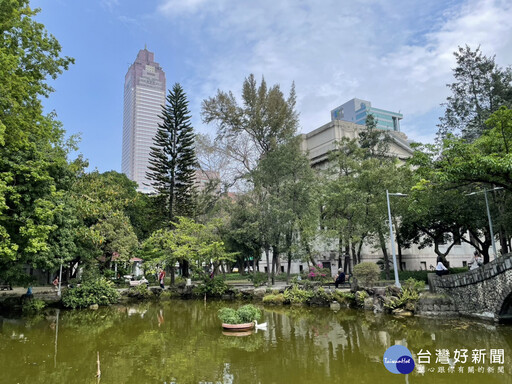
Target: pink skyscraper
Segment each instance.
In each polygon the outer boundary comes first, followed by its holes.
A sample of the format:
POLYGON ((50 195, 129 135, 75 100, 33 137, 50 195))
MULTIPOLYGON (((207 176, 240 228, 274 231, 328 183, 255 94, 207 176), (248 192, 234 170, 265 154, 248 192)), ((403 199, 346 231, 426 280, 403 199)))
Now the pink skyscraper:
POLYGON ((146 177, 148 165, 150 149, 159 124, 162 120, 158 117, 162 112, 162 107, 165 103, 166 89, 166 83, 165 74, 159 64, 154 61, 154 54, 145 49, 139 51, 136 60, 129 68, 125 76, 124 95, 122 164, 122 171, 130 179, 138 183, 138 190, 147 193, 154 191, 146 177))

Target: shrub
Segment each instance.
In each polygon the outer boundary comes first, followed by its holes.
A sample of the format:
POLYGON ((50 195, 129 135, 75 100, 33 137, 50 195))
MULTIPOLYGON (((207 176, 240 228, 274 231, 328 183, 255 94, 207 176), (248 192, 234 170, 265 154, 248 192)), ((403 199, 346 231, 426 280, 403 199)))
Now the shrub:
POLYGON ((249 280, 253 282, 254 286, 257 287, 264 285, 267 281, 268 277, 266 273, 260 272, 256 272, 256 274, 253 273, 247 276, 249 280))
POLYGON ((392 310, 394 309, 406 307, 406 309, 414 309, 414 307, 419 298, 421 292, 425 286, 425 282, 416 280, 412 278, 408 278, 402 285, 402 289, 399 297, 394 299, 388 303, 383 304, 385 307, 392 310))
POLYGON ((370 288, 372 287, 374 283, 378 281, 380 275, 380 271, 379 267, 375 263, 369 262, 362 262, 362 263, 355 265, 353 269, 353 275, 358 281, 362 286, 370 288))
POLYGON ((118 302, 119 294, 114 287, 114 283, 102 277, 100 277, 93 280, 87 281, 76 287, 69 289, 63 293, 62 300, 65 307, 72 308, 87 307, 93 304, 103 305, 107 305, 118 302))
POLYGON ((154 296, 153 295, 152 291, 150 291, 146 285, 147 284, 140 284, 140 285, 133 287, 131 287, 128 291, 128 296, 131 297, 136 298, 140 300, 145 300, 149 299, 154 296))
POLYGON ((266 304, 276 305, 280 305, 284 304, 285 300, 284 295, 281 293, 277 293, 279 294, 268 294, 263 297, 263 303, 266 304))
POLYGON ((218 312, 218 317, 223 323, 230 324, 239 324, 248 323, 260 319, 261 315, 261 311, 253 305, 249 304, 243 306, 237 310, 235 310, 232 308, 222 307, 218 312))
POLYGON ((247 304, 238 309, 237 313, 242 321, 242 323, 246 323, 251 322, 255 320, 259 320, 261 317, 261 312, 258 308, 251 304, 247 304))
POLYGON ((42 310, 46 307, 46 303, 42 300, 38 299, 33 299, 29 300, 25 300, 23 303, 22 308, 23 313, 34 313, 38 312, 42 310))
POLYGON ((284 293, 284 297, 286 301, 291 303, 292 304, 302 304, 306 303, 313 297, 314 293, 310 291, 300 289, 297 285, 292 285, 292 287, 287 289, 284 293))
POLYGON ((353 306, 355 303, 355 295, 352 293, 348 292, 344 292, 334 291, 332 295, 332 298, 338 302, 338 303, 347 305, 348 306, 353 306))
POLYGON ((221 296, 228 290, 228 286, 222 276, 215 276, 217 277, 204 279, 203 283, 194 288, 194 293, 197 295, 204 296, 205 294, 209 297, 221 296))
POLYGON ((332 277, 330 276, 331 272, 329 269, 325 268, 322 267, 322 264, 318 264, 317 268, 314 266, 310 266, 308 275, 307 275, 310 280, 317 281, 321 281, 323 282, 332 280, 332 277))
POLYGON ((364 304, 365 299, 369 297, 369 294, 365 291, 357 291, 355 294, 355 301, 358 306, 362 307, 364 304))

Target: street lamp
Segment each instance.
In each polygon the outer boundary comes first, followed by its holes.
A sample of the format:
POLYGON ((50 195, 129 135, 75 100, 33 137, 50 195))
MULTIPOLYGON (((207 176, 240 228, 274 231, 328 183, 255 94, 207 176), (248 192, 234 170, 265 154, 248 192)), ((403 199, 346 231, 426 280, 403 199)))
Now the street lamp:
POLYGON ((397 193, 389 193, 387 189, 386 191, 387 203, 389 221, 390 235, 391 245, 393 260, 393 264, 395 280, 395 286, 399 288, 401 287, 401 285, 399 281, 397 265, 395 248, 393 231, 392 226, 392 221, 389 196, 394 196, 405 197, 409 196, 407 194, 397 193))
POLYGON ((482 190, 484 191, 473 192, 466 195, 468 196, 475 195, 483 192, 485 197, 486 207, 489 225, 491 239, 494 256, 495 260, 497 258, 497 254, 495 242, 494 237, 492 221, 490 213, 488 198, 487 192, 490 191, 502 190, 504 188, 502 187, 496 187, 488 190, 486 189, 482 190))

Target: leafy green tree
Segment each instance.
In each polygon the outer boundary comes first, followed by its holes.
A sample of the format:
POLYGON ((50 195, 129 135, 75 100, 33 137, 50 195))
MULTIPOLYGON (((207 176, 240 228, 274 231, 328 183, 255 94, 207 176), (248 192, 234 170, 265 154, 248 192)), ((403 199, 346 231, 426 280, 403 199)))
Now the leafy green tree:
POLYGON ((74 143, 64 143, 62 126, 52 114, 44 115, 40 97, 48 97, 53 90, 45 80, 55 78, 74 61, 69 58, 60 56, 61 47, 56 39, 47 32, 43 25, 32 20, 38 11, 30 8, 27 0, 11 0, 0 3, 0 100, 0 278, 13 282, 21 282, 27 278, 23 270, 25 265, 51 269, 60 262, 54 259, 62 253, 51 249, 53 245, 62 249, 69 245, 65 239, 60 244, 52 235, 59 227, 65 192, 79 165, 68 164, 66 156, 74 143))
POLYGON ((444 116, 440 120, 438 136, 443 139, 450 133, 456 134, 468 140, 472 141, 481 136, 486 129, 485 121, 503 105, 511 107, 512 103, 512 71, 511 67, 501 68, 495 62, 495 58, 483 55, 479 47, 473 51, 467 44, 465 48, 459 46, 458 51, 454 53, 457 64, 453 72, 456 81, 448 85, 452 93, 444 104, 446 108, 444 116))
POLYGON ((194 132, 190 122, 191 117, 188 108, 188 102, 182 87, 177 82, 167 96, 167 102, 162 111, 162 122, 159 126, 157 133, 154 139, 154 145, 151 149, 147 177, 152 181, 152 185, 164 200, 164 222, 173 222, 177 216, 193 217, 195 211, 194 202, 195 190, 194 179, 197 162, 194 145, 194 132))

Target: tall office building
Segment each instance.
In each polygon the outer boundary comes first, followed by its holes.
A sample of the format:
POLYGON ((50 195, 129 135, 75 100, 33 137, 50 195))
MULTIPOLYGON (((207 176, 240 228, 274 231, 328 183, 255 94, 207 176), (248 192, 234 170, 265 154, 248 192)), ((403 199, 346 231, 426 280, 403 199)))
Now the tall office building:
POLYGON ((165 74, 159 64, 154 61, 154 54, 145 49, 139 51, 136 60, 129 68, 125 77, 124 96, 122 160, 122 171, 129 179, 138 183, 138 190, 147 193, 152 192, 153 188, 149 186, 150 182, 145 176, 148 169, 150 148, 153 144, 153 140, 161 120, 158 116, 162 115, 162 106, 165 105, 166 87, 165 74))
POLYGON ((364 126, 366 122, 366 116, 371 113, 375 118, 377 122, 377 129, 400 131, 400 121, 403 117, 402 114, 385 110, 372 107, 371 102, 355 98, 331 111, 331 121, 340 120, 347 121, 364 126))

